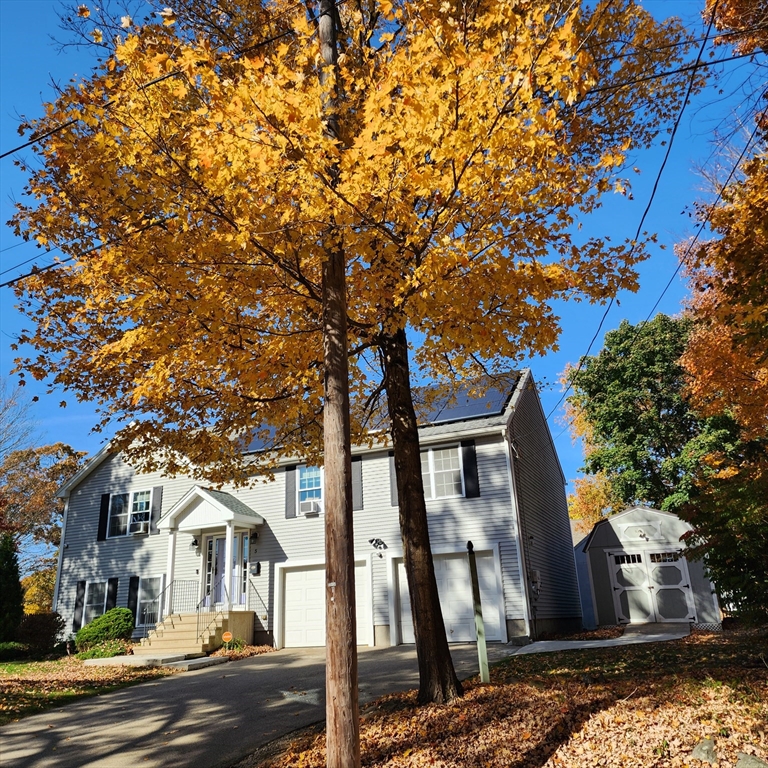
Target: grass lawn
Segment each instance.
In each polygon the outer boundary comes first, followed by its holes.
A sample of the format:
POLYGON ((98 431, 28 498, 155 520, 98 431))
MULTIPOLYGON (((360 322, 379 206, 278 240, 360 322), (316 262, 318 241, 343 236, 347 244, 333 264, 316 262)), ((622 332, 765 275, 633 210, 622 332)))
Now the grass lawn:
MULTIPOLYGON (((442 768, 477 766, 512 768, 580 768, 588 766, 659 768, 708 765, 690 757, 696 744, 709 735, 715 739, 720 768, 735 766, 739 751, 768 760, 768 634, 765 630, 694 635, 679 641, 610 648, 515 656, 493 667, 488 686, 470 680, 463 698, 449 705, 416 707, 414 692, 384 697, 363 708, 361 722, 362 765, 367 766, 438 766, 442 768)), ((288 744, 280 756, 266 763, 243 762, 242 766, 262 764, 275 768, 324 766, 324 735, 309 733, 288 744)))
POLYGON ((0 662, 0 725, 82 698, 110 691, 133 684, 173 673, 169 669, 146 668, 85 666, 82 661, 69 657, 48 661, 24 661, 0 662))

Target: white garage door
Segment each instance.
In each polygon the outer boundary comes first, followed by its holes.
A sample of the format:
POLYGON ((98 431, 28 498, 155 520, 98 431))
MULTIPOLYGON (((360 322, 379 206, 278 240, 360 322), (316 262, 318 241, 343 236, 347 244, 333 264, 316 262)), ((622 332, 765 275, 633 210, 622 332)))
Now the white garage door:
MULTIPOLYGON (((447 555, 434 555, 435 572, 446 631, 449 642, 470 642, 476 640, 472 595, 468 557, 465 552, 447 555)), ((498 587, 493 556, 491 552, 476 553, 476 555, 486 640, 503 641, 500 620, 500 610, 501 598, 498 587)), ((404 564, 400 559, 397 568, 397 575, 400 606, 400 637, 402 643, 415 643, 410 601, 404 564)))
MULTIPOLYGON (((296 647, 325 646, 325 565, 318 565, 284 570, 284 647, 296 647)), ((368 570, 365 563, 356 563, 355 574, 357 631, 358 645, 369 645, 371 611, 370 607, 368 570)))

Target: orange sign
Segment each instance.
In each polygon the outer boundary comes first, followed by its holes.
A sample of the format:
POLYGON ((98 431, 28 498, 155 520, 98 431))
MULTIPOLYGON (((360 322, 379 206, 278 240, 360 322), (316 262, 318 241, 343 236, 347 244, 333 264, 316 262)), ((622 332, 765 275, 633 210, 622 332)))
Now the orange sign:
POLYGON ((222 634, 222 640, 226 643, 232 641, 233 637, 232 633, 229 631, 227 631, 222 634))

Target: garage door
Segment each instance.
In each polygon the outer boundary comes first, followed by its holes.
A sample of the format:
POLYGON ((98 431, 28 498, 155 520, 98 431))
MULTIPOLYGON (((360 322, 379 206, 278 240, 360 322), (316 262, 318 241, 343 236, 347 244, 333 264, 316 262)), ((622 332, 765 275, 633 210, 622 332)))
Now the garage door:
MULTIPOLYGON (((284 647, 296 647, 325 646, 325 569, 323 565, 284 570, 284 647)), ((358 645, 369 645, 371 611, 370 607, 368 570, 365 563, 356 563, 355 572, 357 635, 358 645)))
MULTIPOLYGON (((468 557, 466 553, 434 556, 435 573, 448 642, 468 642, 476 640, 471 584, 468 557)), ((501 602, 496 576, 494 560, 491 552, 476 553, 483 616, 487 640, 502 641, 499 606, 501 602)), ((410 601, 404 564, 400 559, 397 568, 398 591, 400 606, 400 637, 402 643, 415 643, 410 601)))

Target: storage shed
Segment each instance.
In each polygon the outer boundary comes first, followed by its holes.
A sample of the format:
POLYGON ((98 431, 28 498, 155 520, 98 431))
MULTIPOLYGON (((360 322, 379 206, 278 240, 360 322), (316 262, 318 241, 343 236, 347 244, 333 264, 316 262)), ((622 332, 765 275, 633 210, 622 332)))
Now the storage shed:
POLYGON ((707 576, 702 562, 686 559, 682 537, 691 527, 674 514, 644 507, 635 507, 596 523, 583 546, 587 562, 597 625, 684 622, 712 627, 720 626, 721 616, 714 587, 707 576))

